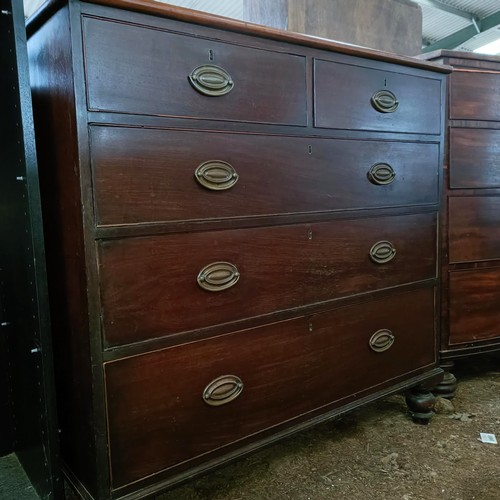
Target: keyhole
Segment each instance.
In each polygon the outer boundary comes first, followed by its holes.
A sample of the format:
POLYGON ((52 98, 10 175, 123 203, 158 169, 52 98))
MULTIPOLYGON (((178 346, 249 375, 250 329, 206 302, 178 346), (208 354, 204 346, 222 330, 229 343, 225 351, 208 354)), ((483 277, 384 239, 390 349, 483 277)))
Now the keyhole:
POLYGON ((209 59, 209 61, 214 61, 214 51, 211 49, 209 49, 208 53, 209 59))
POLYGON ((312 240, 313 238, 313 233, 311 229, 309 229, 308 232, 308 240, 312 240))
POLYGON ((384 79, 384 86, 387 87, 387 81, 388 80, 384 79))
POLYGON ((308 145, 308 154, 311 155, 312 153, 312 146, 310 145, 308 145))

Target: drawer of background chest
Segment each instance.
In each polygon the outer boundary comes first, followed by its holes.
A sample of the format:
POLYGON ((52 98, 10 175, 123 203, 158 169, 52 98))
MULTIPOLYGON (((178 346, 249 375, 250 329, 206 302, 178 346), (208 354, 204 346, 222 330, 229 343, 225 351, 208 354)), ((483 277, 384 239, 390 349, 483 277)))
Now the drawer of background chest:
POLYGON ((93 126, 91 130, 91 156, 96 218, 97 225, 106 225, 161 221, 203 219, 274 214, 286 214, 345 209, 381 207, 437 203, 438 183, 438 148, 436 144, 320 139, 187 131, 93 126))
POLYGON ((449 140, 450 144, 450 188, 500 188, 500 130, 457 128, 450 128, 449 140))
POLYGON ((448 201, 449 205, 449 263, 500 259, 500 196, 472 196, 470 197, 450 197, 448 201))
POLYGON ((450 335, 449 344, 457 344, 485 340, 500 339, 500 268, 492 269, 458 271, 450 272, 449 279, 450 323, 449 327, 450 335))
POLYGON ((105 367, 110 448, 113 483, 115 488, 181 463, 185 469, 191 460, 201 456, 207 461, 216 449, 221 455, 227 446, 241 440, 278 425, 317 409, 355 393, 361 395, 368 390, 373 391, 381 384, 435 363, 434 315, 434 295, 431 287, 316 315, 238 332, 108 363, 105 367))
POLYGON ((429 75, 425 77, 402 72, 402 68, 395 67, 390 70, 377 69, 363 66, 355 59, 342 63, 314 59, 314 86, 315 126, 324 128, 374 130, 411 133, 436 134, 441 133, 441 81, 429 75))
POLYGON ((430 214, 333 221, 321 223, 175 234, 104 241, 99 244, 99 271, 104 335, 107 345, 119 345, 240 320, 360 293, 433 278, 436 274, 436 215, 430 214))
MULTIPOLYGON (((307 125, 305 57, 229 44, 130 24, 83 17, 84 47, 88 108, 92 110, 128 113, 295 125, 307 125)), ((137 14, 137 22, 144 22, 145 17, 137 14)), ((164 26, 168 30, 168 20, 164 26)))
POLYGON ((449 111, 449 115, 450 119, 499 121, 500 115, 500 72, 479 72, 454 70, 450 76, 449 111))

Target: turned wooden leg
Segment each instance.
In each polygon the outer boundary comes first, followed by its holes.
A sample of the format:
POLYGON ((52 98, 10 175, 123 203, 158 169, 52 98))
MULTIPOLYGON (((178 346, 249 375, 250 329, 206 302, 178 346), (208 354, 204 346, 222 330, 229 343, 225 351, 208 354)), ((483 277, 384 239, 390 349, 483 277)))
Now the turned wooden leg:
POLYGON ((452 399, 455 395, 457 387, 457 378, 449 371, 454 368, 454 363, 451 361, 446 361, 439 366, 445 371, 444 376, 442 381, 432 389, 433 395, 448 399, 452 399))
POLYGON ((417 423, 426 425, 434 415, 434 406, 436 399, 433 393, 428 388, 422 387, 417 387, 410 390, 406 393, 406 403, 413 420, 417 423))

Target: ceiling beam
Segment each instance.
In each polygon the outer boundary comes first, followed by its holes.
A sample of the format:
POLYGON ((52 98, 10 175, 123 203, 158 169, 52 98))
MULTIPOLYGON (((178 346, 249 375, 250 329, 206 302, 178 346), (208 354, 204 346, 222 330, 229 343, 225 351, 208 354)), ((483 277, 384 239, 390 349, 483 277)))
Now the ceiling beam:
POLYGON ((446 12, 450 13, 463 18, 469 21, 469 22, 473 22, 474 16, 472 13, 453 7, 449 5, 445 4, 438 0, 417 0, 419 4, 427 6, 446 12))
MULTIPOLYGON (((461 45, 478 34, 478 32, 475 26, 471 25, 448 36, 422 49, 424 53, 442 49, 453 49, 461 45)), ((476 23, 480 33, 484 32, 495 27, 500 26, 500 10, 484 18, 476 23)))

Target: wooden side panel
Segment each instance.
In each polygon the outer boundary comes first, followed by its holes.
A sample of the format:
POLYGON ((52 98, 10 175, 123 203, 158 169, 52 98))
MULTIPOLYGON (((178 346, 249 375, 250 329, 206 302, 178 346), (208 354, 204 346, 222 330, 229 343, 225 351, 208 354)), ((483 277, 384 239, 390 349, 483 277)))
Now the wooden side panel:
MULTIPOLYGON (((83 18, 88 105, 89 109, 95 110, 143 114, 295 125, 307 126, 305 57, 245 47, 154 29, 116 22, 83 18), (194 89, 188 78, 194 70, 203 65, 215 65, 227 71, 233 88, 223 96, 205 95, 194 89)), ((148 22, 146 17, 137 15, 137 22, 148 22)), ((168 30, 169 24, 165 20, 164 27, 168 30)))
POLYGON ((441 84, 439 79, 425 78, 401 72, 401 68, 395 66, 388 70, 377 69, 359 66, 360 61, 352 58, 344 57, 340 63, 314 59, 314 109, 315 113, 314 122, 316 127, 326 128, 370 130, 416 133, 440 134, 441 130, 441 84), (372 103, 373 96, 380 91, 391 91, 397 103, 397 108, 391 112, 379 112, 372 103))
POLYGON ((102 319, 106 339, 109 345, 119 345, 244 319, 350 295, 432 278, 436 276, 436 227, 435 214, 415 215, 320 223, 157 236, 106 241, 100 244, 100 276, 102 300, 102 319), (197 279, 203 268, 214 262, 227 262, 235 265, 240 278, 235 285, 221 291, 206 291, 199 286, 197 279), (394 259, 386 264, 373 263, 368 253, 376 242, 389 240, 397 251, 394 259))
POLYGON ((449 205, 449 257, 450 263, 500 259, 500 197, 491 196, 450 197, 448 201, 449 205))
POLYGON ((48 20, 29 40, 28 44, 38 157, 40 168, 41 193, 44 210, 44 227, 46 236, 50 299, 53 328, 62 454, 67 465, 90 491, 96 491, 95 444, 93 420, 92 388, 87 301, 87 285, 81 207, 81 202, 71 47, 68 7, 64 7, 48 20))
POLYGON ((450 345, 485 340, 500 340, 500 268, 495 269, 456 271, 450 273, 450 345))
POLYGON ((497 121, 500 116, 500 73, 479 72, 475 73, 468 71, 455 71, 450 76, 451 81, 450 92, 450 102, 449 115, 450 119, 465 120, 497 121))
POLYGON ((463 128, 450 128, 449 140, 450 144, 450 188, 500 188, 500 130, 463 128))
POLYGON ((295 31, 399 54, 412 55, 419 54, 421 50, 422 34, 422 14, 420 6, 413 2, 397 0, 288 0, 288 30, 295 31))
POLYGON ((434 144, 340 140, 185 131, 93 126, 91 130, 92 169, 97 225, 107 225, 176 220, 209 219, 275 214, 283 214, 438 203, 438 146, 434 144), (195 177, 196 167, 213 160, 229 163, 238 177, 235 185, 222 191, 206 189, 195 177), (386 185, 377 185, 367 177, 371 167, 378 163, 386 163, 394 169, 394 181, 386 185))
POLYGON ((372 391, 379 384, 433 363, 435 359, 434 346, 433 289, 427 288, 373 302, 342 308, 334 311, 235 333, 113 362, 106 365, 111 460, 114 488, 182 463, 181 468, 188 468, 198 456, 207 461, 214 450, 219 454, 230 444, 280 424, 292 422, 306 413, 354 393, 372 391), (224 375, 238 376, 243 384, 243 390, 237 398, 221 406, 209 406, 202 397, 208 383, 224 375), (394 345, 384 352, 375 352, 369 348, 370 337, 379 329, 388 329, 395 337, 394 345), (353 370, 353 363, 363 368, 353 370))

